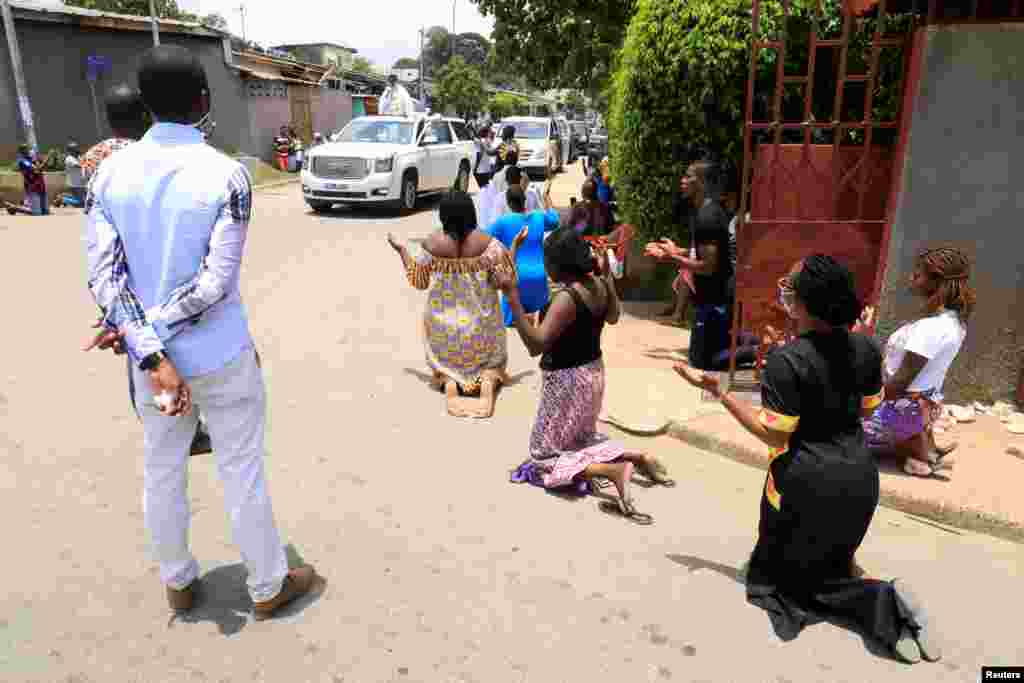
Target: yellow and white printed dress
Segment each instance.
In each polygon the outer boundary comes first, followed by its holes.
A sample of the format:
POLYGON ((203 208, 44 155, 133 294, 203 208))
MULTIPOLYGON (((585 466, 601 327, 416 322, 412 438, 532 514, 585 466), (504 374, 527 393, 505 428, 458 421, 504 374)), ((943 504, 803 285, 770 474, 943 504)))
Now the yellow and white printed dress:
POLYGON ((409 265, 407 275, 411 286, 429 292, 423 319, 424 344, 427 365, 433 370, 436 379, 452 379, 466 395, 479 393, 482 378, 488 377, 500 381, 504 379, 507 362, 507 338, 494 273, 501 270, 512 271, 514 266, 506 249, 499 241, 493 240, 479 257, 451 259, 435 257, 420 246, 409 265))

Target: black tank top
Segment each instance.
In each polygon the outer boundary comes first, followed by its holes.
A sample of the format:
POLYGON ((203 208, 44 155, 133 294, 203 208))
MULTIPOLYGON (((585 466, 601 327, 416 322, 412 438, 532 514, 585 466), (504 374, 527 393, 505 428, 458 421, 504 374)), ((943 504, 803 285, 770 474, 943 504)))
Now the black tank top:
MULTIPOLYGON (((560 370, 584 366, 602 358, 601 336, 605 322, 605 315, 595 316, 575 288, 569 287, 567 291, 573 298, 576 309, 576 316, 572 323, 567 327, 549 350, 543 354, 540 365, 541 369, 547 371, 560 370)), ((542 318, 547 314, 550 303, 542 310, 542 318)))

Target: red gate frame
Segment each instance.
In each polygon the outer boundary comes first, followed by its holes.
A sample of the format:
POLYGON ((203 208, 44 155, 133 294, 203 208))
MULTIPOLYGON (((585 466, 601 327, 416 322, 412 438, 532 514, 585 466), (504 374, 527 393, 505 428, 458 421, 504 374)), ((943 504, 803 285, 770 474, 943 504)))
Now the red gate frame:
MULTIPOLYGON (((845 261, 856 276, 863 301, 876 302, 883 283, 892 222, 899 186, 906 132, 912 112, 909 71, 920 67, 916 41, 908 41, 909 35, 885 36, 880 20, 875 26, 867 74, 848 74, 848 52, 854 16, 845 12, 840 39, 818 39, 822 8, 819 0, 813 15, 806 72, 798 76, 785 75, 786 28, 777 40, 761 40, 761 2, 752 0, 752 45, 747 84, 743 169, 737 232, 737 283, 733 330, 753 331, 760 340, 765 325, 784 323, 784 315, 776 302, 777 281, 799 258, 815 252, 830 253, 845 261), (903 94, 901 110, 894 121, 875 121, 871 114, 881 48, 897 47, 903 49, 903 94), (812 110, 817 48, 839 49, 839 67, 831 122, 815 122, 812 110), (775 87, 771 121, 753 121, 753 108, 758 59, 761 50, 777 50, 775 87), (868 171, 878 150, 871 145, 875 128, 897 129, 896 151, 887 161, 891 169, 879 190, 887 201, 880 206, 867 204, 871 186, 879 183, 868 171), (864 120, 857 122, 840 120, 846 83, 865 82, 864 120), (783 122, 782 95, 786 84, 801 84, 804 98, 803 121, 794 123, 783 122), (864 130, 864 141, 852 164, 846 163, 857 148, 840 144, 847 130, 864 130), (811 142, 814 129, 834 130, 831 154, 811 142), (755 162, 752 135, 755 130, 772 131, 773 142, 760 146, 755 162), (782 145, 783 130, 801 130, 804 139, 801 145, 782 145), (803 196, 809 188, 826 191, 827 199, 808 206, 803 196), (814 161, 826 158, 831 171, 821 178, 814 161), (780 193, 779 182, 783 172, 788 176, 780 193), (798 146, 801 155, 792 154, 798 146)), ((734 333, 730 352, 729 380, 735 379, 738 334, 734 333)), ((791 0, 782 0, 786 24, 792 16, 791 0)), ((878 1, 878 17, 886 17, 886 0, 878 1)))

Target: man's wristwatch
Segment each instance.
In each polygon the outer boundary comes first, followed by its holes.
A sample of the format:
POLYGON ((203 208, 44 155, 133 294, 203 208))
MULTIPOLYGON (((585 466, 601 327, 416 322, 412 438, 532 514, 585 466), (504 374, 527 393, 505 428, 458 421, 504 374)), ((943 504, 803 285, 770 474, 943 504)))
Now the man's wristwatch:
POLYGON ((152 371, 158 368, 162 361, 166 358, 166 354, 162 350, 148 355, 142 359, 142 360, 139 364, 139 369, 143 371, 152 371))

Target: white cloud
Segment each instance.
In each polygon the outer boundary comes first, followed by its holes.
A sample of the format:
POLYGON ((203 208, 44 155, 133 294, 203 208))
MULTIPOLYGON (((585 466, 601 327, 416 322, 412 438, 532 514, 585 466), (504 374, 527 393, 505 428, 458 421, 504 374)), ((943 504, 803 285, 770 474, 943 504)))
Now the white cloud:
MULTIPOLYGON (((228 20, 230 29, 241 36, 242 31, 239 5, 245 3, 245 31, 248 38, 266 46, 281 44, 311 42, 330 42, 349 45, 380 66, 388 66, 402 56, 417 57, 419 47, 418 29, 438 25, 452 29, 453 0, 308 0, 289 0, 283 3, 264 0, 177 0, 182 9, 199 14, 218 12, 228 20)), ((480 15, 476 6, 467 0, 454 0, 456 33, 477 32, 489 37, 493 28, 493 20, 480 15)))

